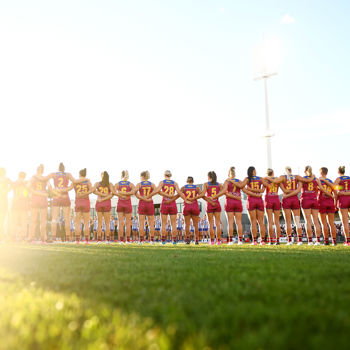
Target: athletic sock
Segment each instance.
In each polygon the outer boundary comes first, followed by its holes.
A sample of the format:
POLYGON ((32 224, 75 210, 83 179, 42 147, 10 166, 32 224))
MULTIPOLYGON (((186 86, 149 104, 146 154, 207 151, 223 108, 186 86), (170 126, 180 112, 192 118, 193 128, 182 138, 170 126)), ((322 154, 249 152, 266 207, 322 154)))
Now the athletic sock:
POLYGON ((312 242, 312 237, 308 237, 308 241, 309 243, 312 242))
POLYGON ((350 237, 347 238, 347 243, 350 243, 350 237))
POLYGON ((288 236, 288 243, 292 242, 292 237, 290 236, 288 236))
POLYGON ((320 243, 320 237, 316 237, 316 242, 320 243))
POLYGON ((302 236, 300 235, 298 235, 298 239, 297 240, 298 242, 302 242, 302 236))

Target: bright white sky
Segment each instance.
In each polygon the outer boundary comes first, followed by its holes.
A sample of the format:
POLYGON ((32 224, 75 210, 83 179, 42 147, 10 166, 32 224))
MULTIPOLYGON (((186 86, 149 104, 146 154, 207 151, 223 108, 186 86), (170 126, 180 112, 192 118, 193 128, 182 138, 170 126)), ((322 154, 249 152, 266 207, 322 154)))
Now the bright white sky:
POLYGON ((1 166, 5 167, 10 178, 14 179, 21 169, 33 175, 38 164, 44 163, 46 173, 56 170, 62 160, 75 177, 79 169, 87 167, 89 176, 94 183, 103 169, 109 171, 112 181, 116 183, 123 168, 129 169, 131 180, 136 183, 142 170, 150 169, 153 182, 162 181, 164 169, 172 170, 174 179, 182 185, 189 174, 199 183, 205 181, 208 170, 215 170, 221 183, 225 178, 230 165, 236 166, 238 178, 244 178, 248 166, 254 165, 259 175, 264 175, 267 167, 265 140, 260 137, 265 131, 263 84, 252 80, 260 62, 259 49, 264 34, 266 41, 268 64, 279 73, 269 81, 271 127, 276 136, 272 139, 273 167, 279 176, 286 165, 291 165, 296 173, 309 163, 316 170, 323 165, 330 168, 330 177, 335 178, 337 165, 346 165, 349 172, 350 101, 349 97, 350 25, 347 16, 350 6, 348 1, 277 1, 157 0, 36 1, 1 0, 0 5, 0 64, 1 166))

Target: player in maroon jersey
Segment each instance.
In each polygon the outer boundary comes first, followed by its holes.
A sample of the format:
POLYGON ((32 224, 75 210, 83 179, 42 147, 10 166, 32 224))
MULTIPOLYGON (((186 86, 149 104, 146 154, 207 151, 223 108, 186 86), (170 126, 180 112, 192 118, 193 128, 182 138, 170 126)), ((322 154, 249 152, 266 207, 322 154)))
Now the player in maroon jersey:
POLYGON ((288 165, 285 169, 286 175, 281 175, 279 178, 269 179, 270 182, 274 184, 279 184, 283 192, 282 201, 283 212, 285 220, 286 230, 288 241, 287 245, 292 245, 292 213, 297 232, 298 240, 298 245, 302 245, 302 229, 300 221, 300 204, 298 194, 301 189, 300 181, 298 180, 302 178, 298 175, 292 175, 292 170, 288 165))
POLYGON ((102 178, 101 182, 96 182, 91 191, 91 192, 97 195, 97 199, 95 207, 97 214, 98 220, 97 235, 98 239, 98 243, 101 243, 102 239, 102 225, 103 219, 105 224, 106 232, 108 231, 106 238, 107 243, 109 243, 111 235, 110 227, 111 205, 111 199, 113 196, 113 190, 114 192, 113 184, 109 182, 109 175, 107 171, 102 172, 102 178))
POLYGON ((256 169, 252 166, 248 168, 247 173, 248 176, 242 181, 243 188, 246 186, 245 190, 248 191, 247 207, 251 224, 251 228, 253 239, 252 245, 257 245, 257 224, 259 225, 260 235, 260 244, 263 245, 265 244, 265 239, 266 231, 264 223, 264 204, 262 198, 262 194, 269 185, 263 178, 256 176, 256 169))
POLYGON ((329 179, 327 179, 328 170, 325 166, 320 169, 320 175, 319 180, 325 192, 322 191, 322 187, 319 193, 318 198, 319 210, 319 214, 321 222, 324 239, 324 244, 329 246, 329 226, 331 230, 332 241, 332 245, 336 245, 336 229, 334 221, 335 212, 334 197, 334 192, 332 186, 330 186, 324 181, 326 180, 331 183, 333 182, 329 179))
POLYGON ((89 232, 90 210, 90 204, 89 193, 91 193, 92 187, 90 180, 86 176, 86 168, 79 171, 79 179, 74 179, 69 189, 74 188, 75 194, 75 237, 76 243, 80 243, 81 228, 81 224, 83 221, 84 229, 84 233, 85 243, 88 244, 89 242, 89 232))
POLYGON ((301 190, 301 205, 303 212, 306 224, 306 230, 308 238, 308 245, 313 245, 312 237, 313 235, 312 227, 312 223, 314 224, 316 236, 316 241, 315 245, 320 245, 320 241, 321 227, 318 218, 319 211, 319 207, 317 199, 318 189, 323 186, 319 184, 319 180, 312 174, 312 170, 311 166, 306 166, 304 172, 306 176, 304 177, 299 177, 299 180, 302 187, 301 190))
POLYGON ((8 213, 8 194, 11 189, 11 182, 6 176, 6 171, 4 168, 0 168, 0 239, 4 239, 5 237, 5 220, 8 213))
POLYGON ((187 185, 183 186, 175 197, 174 197, 169 201, 164 203, 167 204, 174 201, 178 198, 181 197, 184 201, 183 215, 184 215, 185 222, 186 244, 190 244, 190 232, 191 220, 194 227, 195 233, 195 244, 198 245, 199 243, 199 227, 198 225, 200 212, 198 202, 196 198, 201 192, 198 186, 194 185, 194 181, 192 176, 188 176, 187 181, 187 185))
POLYGON ((126 242, 130 244, 131 226, 131 218, 132 210, 131 199, 131 195, 134 194, 135 186, 129 180, 129 174, 127 170, 123 170, 121 176, 121 181, 115 184, 115 190, 114 194, 119 197, 117 206, 118 220, 118 241, 121 241, 121 234, 123 237, 124 229, 126 236, 126 242))
POLYGON ((11 212, 12 220, 12 233, 13 237, 17 237, 22 240, 26 238, 29 204, 29 196, 28 181, 25 180, 26 175, 24 172, 20 172, 18 176, 18 180, 12 184, 13 196, 11 212))
MULTIPOLYGON (((35 235, 35 231, 37 224, 38 217, 40 216, 40 220, 39 229, 42 243, 45 243, 47 240, 46 228, 47 222, 47 216, 48 204, 47 200, 49 192, 52 190, 51 186, 48 181, 48 177, 43 176, 44 167, 41 163, 37 169, 37 173, 32 177, 30 182, 31 202, 31 216, 30 235, 29 240, 34 242, 35 235)), ((55 193, 55 194, 59 196, 59 193, 55 193)))
POLYGON ((161 214, 162 228, 161 226, 162 239, 162 243, 165 243, 166 232, 166 228, 169 214, 171 225, 173 245, 177 243, 176 221, 177 213, 177 206, 175 200, 170 201, 176 194, 176 193, 183 197, 178 185, 175 181, 171 180, 172 174, 170 170, 166 170, 164 174, 164 180, 160 182, 157 188, 152 192, 151 196, 158 194, 163 197, 160 210, 161 214))
POLYGON ((241 196, 241 188, 236 185, 242 185, 241 181, 235 178, 235 167, 231 167, 229 170, 228 177, 223 185, 222 190, 215 196, 213 196, 213 200, 223 195, 227 196, 226 197, 225 209, 227 217, 228 222, 229 234, 229 245, 233 244, 233 232, 234 222, 236 225, 238 236, 238 244, 243 244, 242 212, 243 210, 241 196))
POLYGON ((210 235, 211 237, 210 244, 213 245, 215 244, 215 238, 214 219, 216 226, 216 244, 219 245, 221 244, 221 222, 220 218, 221 212, 221 206, 218 199, 216 195, 222 190, 222 184, 217 182, 217 175, 214 171, 208 172, 208 182, 204 183, 202 192, 194 199, 202 198, 207 201, 207 212, 210 228, 210 235))
POLYGON ((69 182, 73 182, 73 178, 71 174, 65 172, 65 167, 62 162, 59 165, 58 172, 53 173, 49 174, 47 178, 48 180, 53 179, 54 183, 54 187, 59 194, 59 196, 54 196, 52 202, 52 239, 55 243, 56 239, 57 224, 60 213, 60 207, 62 210, 65 225, 66 239, 68 241, 70 241, 70 212, 71 202, 68 194, 69 182))
POLYGON ((150 175, 148 171, 144 171, 140 173, 141 182, 136 185, 134 191, 135 195, 139 200, 138 212, 139 216, 139 221, 140 241, 141 245, 144 241, 145 229, 145 221, 147 216, 148 226, 150 230, 150 241, 152 245, 154 242, 154 208, 153 201, 150 195, 155 191, 156 187, 153 183, 149 181, 150 175))
POLYGON ((273 225, 275 226, 276 232, 276 243, 278 246, 280 237, 281 231, 279 220, 281 208, 281 204, 280 202, 278 193, 279 185, 280 184, 271 182, 275 179, 273 170, 268 168, 267 173, 267 177, 265 177, 265 181, 271 186, 266 186, 265 201, 265 207, 267 218, 268 224, 268 228, 269 244, 273 244, 274 236, 273 225))
POLYGON ((350 202, 350 177, 345 175, 345 166, 339 166, 338 171, 339 176, 332 185, 329 181, 325 180, 325 182, 335 190, 338 200, 338 205, 342 222, 344 233, 346 240, 343 245, 350 245, 349 224, 350 202))

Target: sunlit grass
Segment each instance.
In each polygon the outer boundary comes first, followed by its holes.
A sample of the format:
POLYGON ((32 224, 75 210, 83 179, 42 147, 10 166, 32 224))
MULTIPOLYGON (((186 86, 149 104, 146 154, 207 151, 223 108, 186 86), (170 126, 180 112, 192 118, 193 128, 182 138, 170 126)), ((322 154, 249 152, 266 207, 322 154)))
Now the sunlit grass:
POLYGON ((350 325, 349 309, 350 303, 350 248, 341 246, 335 247, 260 247, 244 246, 198 247, 176 246, 157 247, 147 246, 100 246, 50 245, 46 246, 26 245, 2 245, 0 251, 0 349, 152 349, 253 348, 280 349, 309 348, 347 348, 350 325))

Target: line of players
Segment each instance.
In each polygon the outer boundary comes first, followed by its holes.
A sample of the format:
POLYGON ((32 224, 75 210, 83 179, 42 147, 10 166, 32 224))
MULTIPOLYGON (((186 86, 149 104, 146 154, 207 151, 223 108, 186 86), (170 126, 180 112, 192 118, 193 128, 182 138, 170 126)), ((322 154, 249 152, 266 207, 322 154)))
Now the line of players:
MULTIPOLYGON (((120 233, 125 231, 126 241, 130 241, 131 225, 131 196, 135 195, 139 200, 138 210, 140 230, 140 242, 144 241, 146 219, 150 230, 149 235, 150 243, 154 243, 155 231, 154 208, 152 197, 157 194, 163 197, 161 207, 161 241, 165 243, 167 221, 170 216, 171 227, 175 228, 177 211, 176 200, 181 197, 184 202, 183 214, 185 219, 186 240, 189 240, 191 221, 195 231, 195 244, 199 243, 199 211, 198 200, 202 198, 207 202, 207 214, 209 222, 210 244, 221 244, 221 224, 220 220, 221 208, 218 198, 222 195, 226 196, 225 210, 227 215, 229 227, 229 244, 232 244, 234 223, 238 233, 238 244, 242 244, 242 207, 241 192, 247 193, 247 206, 253 240, 252 244, 258 244, 257 226, 259 226, 260 244, 264 245, 266 241, 266 231, 264 223, 264 213, 266 209, 268 225, 268 244, 279 244, 280 230, 279 218, 281 207, 278 192, 279 188, 283 191, 282 204, 287 230, 288 244, 292 244, 292 215, 297 228, 298 244, 302 244, 302 230, 300 222, 300 209, 302 207, 307 229, 308 244, 312 244, 312 224, 314 225, 316 236, 316 245, 320 244, 322 230, 325 244, 329 244, 329 236, 331 232, 332 244, 336 244, 336 232, 334 221, 336 206, 339 208, 346 240, 345 244, 350 246, 349 228, 348 224, 350 208, 350 177, 345 175, 345 167, 338 167, 339 177, 333 182, 327 178, 328 169, 324 167, 320 169, 319 179, 314 175, 310 166, 305 166, 305 176, 293 175, 290 167, 286 167, 284 176, 275 177, 272 169, 268 169, 266 177, 257 177, 255 167, 248 167, 247 176, 242 182, 235 177, 235 167, 230 167, 227 180, 222 184, 217 182, 216 172, 212 171, 208 172, 208 181, 201 188, 195 185, 192 176, 187 177, 187 184, 180 188, 176 182, 171 179, 172 175, 169 170, 165 171, 163 180, 157 186, 150 181, 149 171, 144 171, 140 174, 141 180, 136 186, 129 181, 129 176, 126 170, 122 172, 121 180, 114 185, 109 180, 109 175, 106 171, 102 173, 102 180, 92 185, 86 174, 86 169, 81 170, 77 179, 65 171, 64 165, 60 163, 58 172, 43 176, 44 168, 41 164, 28 184, 25 180, 25 174, 21 173, 18 180, 13 183, 5 177, 4 169, 0 169, 0 224, 2 228, 7 206, 7 194, 12 188, 14 192, 12 211, 17 232, 24 232, 24 224, 29 209, 31 213, 31 222, 35 222, 40 215, 42 240, 46 242, 46 222, 48 202, 48 195, 53 196, 52 207, 52 239, 56 240, 56 224, 61 207, 66 225, 66 232, 69 232, 69 223, 70 201, 68 192, 74 189, 75 197, 76 227, 84 223, 84 236, 88 240, 88 226, 90 211, 89 194, 97 194, 96 209, 98 218, 97 237, 101 242, 102 222, 109 223, 111 212, 111 197, 118 196, 117 208, 120 233), (264 202, 262 196, 265 191, 264 202)), ((31 224, 29 239, 34 239, 35 225, 31 224)), ((177 243, 176 230, 172 230, 173 243, 177 243)), ((75 239, 80 242, 80 232, 75 231, 75 239)), ((111 234, 109 230, 107 240, 111 234)))

